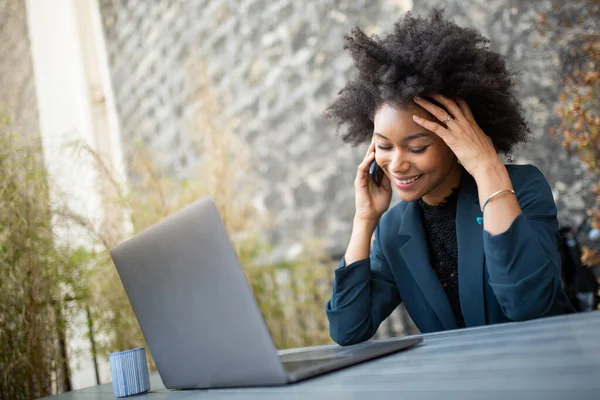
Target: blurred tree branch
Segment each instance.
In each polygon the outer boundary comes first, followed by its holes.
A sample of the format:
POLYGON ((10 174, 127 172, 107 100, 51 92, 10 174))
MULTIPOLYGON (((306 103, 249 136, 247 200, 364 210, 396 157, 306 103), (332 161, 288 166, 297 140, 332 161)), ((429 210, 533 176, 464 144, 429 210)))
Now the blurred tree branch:
MULTIPOLYGON (((562 138, 562 146, 572 154, 578 157, 595 179, 595 184, 589 189, 595 196, 595 202, 587 212, 593 228, 600 228, 600 35, 598 31, 598 21, 600 21, 600 0, 590 0, 583 14, 568 8, 562 8, 557 5, 553 7, 552 12, 541 15, 538 20, 539 29, 542 34, 548 35, 568 53, 568 61, 564 66, 565 75, 563 81, 564 89, 560 96, 556 111, 561 120, 560 127, 550 129, 550 133, 562 138)), ((588 247, 584 247, 582 259, 583 263, 590 266, 600 265, 600 253, 588 247)))

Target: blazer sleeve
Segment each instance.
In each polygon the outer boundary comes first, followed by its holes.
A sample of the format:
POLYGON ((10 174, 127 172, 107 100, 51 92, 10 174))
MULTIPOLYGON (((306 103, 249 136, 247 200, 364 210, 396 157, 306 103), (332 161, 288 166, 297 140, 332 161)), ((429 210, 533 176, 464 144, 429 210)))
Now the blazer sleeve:
POLYGON ((562 288, 560 269, 561 265, 559 249, 560 237, 558 230, 557 211, 549 184, 537 167, 528 166, 525 182, 515 189, 522 212, 513 222, 506 232, 493 236, 484 230, 483 245, 489 277, 489 283, 505 315, 511 320, 520 321, 546 316, 566 313, 572 310, 562 288))
POLYGON ((381 249, 378 226, 375 232, 375 238, 369 258, 357 261, 347 266, 343 258, 334 275, 332 296, 326 306, 326 313, 329 321, 330 335, 335 342, 343 346, 354 344, 370 339, 375 333, 380 324, 401 302, 399 293, 390 269, 381 249))

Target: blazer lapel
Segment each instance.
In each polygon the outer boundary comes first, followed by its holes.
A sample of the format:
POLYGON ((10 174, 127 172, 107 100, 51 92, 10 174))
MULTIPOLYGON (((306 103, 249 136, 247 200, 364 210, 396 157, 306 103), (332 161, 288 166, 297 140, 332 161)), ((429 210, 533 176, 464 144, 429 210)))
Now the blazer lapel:
POLYGON ((435 273, 431 268, 425 234, 422 224, 419 206, 417 202, 408 203, 403 216, 401 226, 398 233, 400 242, 400 252, 419 287, 442 323, 445 329, 456 329, 457 327, 452 310, 446 295, 435 273))
POLYGON ((473 178, 467 172, 463 170, 459 192, 456 217, 456 228, 458 251, 459 296, 464 319, 467 327, 485 325, 484 278, 483 227, 477 221, 477 217, 482 217, 478 200, 477 186, 473 178))

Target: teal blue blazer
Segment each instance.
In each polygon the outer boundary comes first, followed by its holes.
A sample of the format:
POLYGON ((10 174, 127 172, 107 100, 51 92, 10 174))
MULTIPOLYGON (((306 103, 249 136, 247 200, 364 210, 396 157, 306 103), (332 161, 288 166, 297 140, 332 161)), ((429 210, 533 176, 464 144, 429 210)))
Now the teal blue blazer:
MULTIPOLYGON (((505 233, 492 236, 476 221, 481 215, 476 182, 464 170, 460 181, 456 218, 456 230, 458 249, 459 295, 463 315, 467 327, 531 319, 574 312, 562 288, 561 281, 557 211, 549 184, 537 168, 530 165, 508 165, 507 168, 522 212, 505 233)), ((422 333, 456 329, 457 325, 448 299, 435 273, 430 266, 427 243, 422 223, 420 207, 417 202, 400 202, 383 215, 375 231, 370 257, 345 266, 343 258, 335 272, 332 295, 326 306, 331 338, 340 345, 348 345, 371 339, 382 321, 402 302, 413 320, 422 333)))

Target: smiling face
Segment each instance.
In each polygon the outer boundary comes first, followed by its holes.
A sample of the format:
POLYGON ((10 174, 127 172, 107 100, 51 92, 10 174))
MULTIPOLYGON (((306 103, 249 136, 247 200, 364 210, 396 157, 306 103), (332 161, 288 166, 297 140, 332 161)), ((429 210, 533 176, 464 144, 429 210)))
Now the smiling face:
POLYGON ((376 144, 375 157, 377 162, 390 180, 400 199, 404 201, 414 201, 422 197, 427 204, 437 204, 450 194, 453 188, 458 187, 462 170, 454 154, 439 136, 432 132, 428 131, 413 121, 412 115, 417 114, 432 121, 431 116, 421 108, 412 104, 406 107, 400 107, 389 104, 384 104, 377 109, 374 119, 374 135, 376 144))

